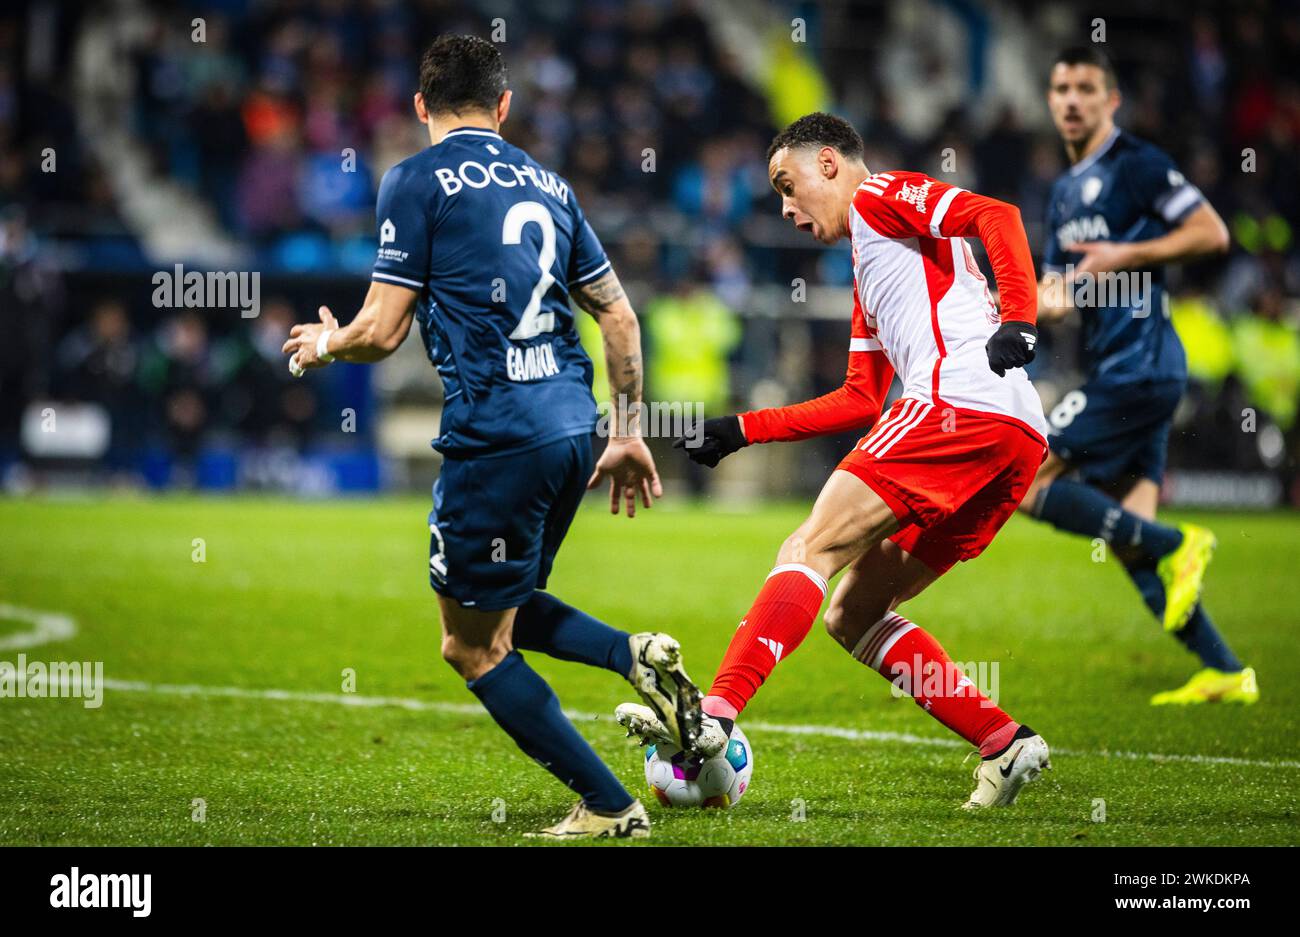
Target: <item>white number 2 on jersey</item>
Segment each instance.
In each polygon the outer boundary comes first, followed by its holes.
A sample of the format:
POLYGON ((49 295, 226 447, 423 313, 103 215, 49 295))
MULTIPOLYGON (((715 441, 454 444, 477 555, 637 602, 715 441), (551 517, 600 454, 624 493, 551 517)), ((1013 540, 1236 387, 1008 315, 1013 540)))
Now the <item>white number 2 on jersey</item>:
POLYGON ((518 245, 522 243, 522 231, 528 223, 536 223, 542 231, 542 245, 538 257, 540 277, 533 290, 528 304, 517 326, 509 336, 510 340, 527 340, 545 332, 553 331, 555 327, 555 313, 540 314, 541 300, 556 280, 550 271, 556 256, 556 234, 553 220, 548 210, 541 203, 534 201, 523 201, 512 206, 505 216, 502 235, 504 245, 518 245))

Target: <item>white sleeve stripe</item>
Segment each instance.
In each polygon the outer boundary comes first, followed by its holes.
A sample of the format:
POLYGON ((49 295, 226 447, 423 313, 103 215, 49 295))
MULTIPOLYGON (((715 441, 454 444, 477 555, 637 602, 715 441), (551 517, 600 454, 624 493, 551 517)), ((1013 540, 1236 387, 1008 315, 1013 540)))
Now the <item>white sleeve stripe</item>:
POLYGON ((941 233, 941 225, 952 202, 956 196, 966 190, 953 186, 942 195, 937 204, 931 221, 930 228, 932 237, 937 238, 944 237, 941 233))
POLYGON ((1195 186, 1186 185, 1170 195, 1163 205, 1159 209, 1162 216, 1167 222, 1172 222, 1181 217, 1187 209, 1199 203, 1202 199, 1201 193, 1195 186))
POLYGON ((379 279, 392 281, 404 285, 412 286, 417 289, 423 289, 424 283, 390 274, 374 271, 372 274, 372 279, 379 279))
POLYGON ((879 196, 884 196, 884 189, 874 187, 868 184, 864 183, 860 188, 879 196))
POLYGON ((850 352, 863 352, 884 350, 878 339, 863 337, 852 337, 849 349, 850 352))
POLYGON ((606 260, 606 262, 589 273, 569 282, 568 286, 573 286, 586 281, 594 277, 613 265, 610 260, 606 260))

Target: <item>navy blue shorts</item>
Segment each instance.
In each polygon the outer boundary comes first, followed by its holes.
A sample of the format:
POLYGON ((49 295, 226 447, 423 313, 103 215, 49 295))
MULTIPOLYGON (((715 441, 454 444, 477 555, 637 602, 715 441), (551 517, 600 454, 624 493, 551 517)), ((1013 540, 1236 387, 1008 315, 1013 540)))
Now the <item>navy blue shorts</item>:
POLYGON ((1091 381, 1066 395, 1048 416, 1050 427, 1048 441, 1052 451, 1088 482, 1103 484, 1134 478, 1148 478, 1160 484, 1165 470, 1167 445, 1174 412, 1184 391, 1185 381, 1174 380, 1119 384, 1091 381))
POLYGON ((594 463, 590 438, 585 434, 562 439, 521 453, 463 459, 446 458, 433 488, 433 508, 429 515, 430 534, 430 584, 435 591, 466 606, 491 611, 521 606, 536 589, 544 588, 555 557, 583 497, 594 463))

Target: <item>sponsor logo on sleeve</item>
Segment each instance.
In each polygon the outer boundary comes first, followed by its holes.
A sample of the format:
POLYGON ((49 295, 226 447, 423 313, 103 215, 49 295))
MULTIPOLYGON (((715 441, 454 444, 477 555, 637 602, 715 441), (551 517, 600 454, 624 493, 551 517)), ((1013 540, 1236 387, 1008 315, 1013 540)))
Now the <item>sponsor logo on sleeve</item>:
POLYGON ((921 184, 913 185, 904 181, 895 196, 895 200, 900 200, 912 205, 918 213, 925 214, 927 209, 926 205, 928 194, 934 180, 929 180, 921 184))

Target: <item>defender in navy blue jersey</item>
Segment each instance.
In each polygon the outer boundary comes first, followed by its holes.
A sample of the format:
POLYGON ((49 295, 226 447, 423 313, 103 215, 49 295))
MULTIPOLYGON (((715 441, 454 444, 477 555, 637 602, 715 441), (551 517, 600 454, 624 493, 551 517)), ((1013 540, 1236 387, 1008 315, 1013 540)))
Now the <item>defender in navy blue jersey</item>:
POLYGON ((490 129, 467 126, 450 130, 439 143, 395 165, 384 177, 378 194, 379 248, 371 279, 419 291, 416 314, 428 355, 442 377, 446 401, 436 447, 443 455, 461 458, 535 449, 561 438, 590 435, 597 419, 591 391, 592 366, 578 338, 568 292, 611 272, 611 265, 566 182, 490 129))
POLYGON ((676 640, 657 632, 627 635, 542 592, 558 550, 586 490, 609 478, 611 512, 634 516, 638 497, 647 509, 662 491, 652 458, 639 433, 642 366, 637 319, 569 184, 499 135, 511 104, 504 63, 495 45, 472 36, 443 36, 424 55, 414 109, 428 130, 431 146, 391 168, 380 185, 377 207, 378 252, 365 305, 350 324, 341 328, 324 306, 318 324, 296 325, 284 349, 296 374, 338 360, 374 363, 396 350, 417 318, 428 357, 442 378, 445 402, 435 448, 444 456, 430 515, 430 583, 439 596, 443 655, 519 747, 582 797, 568 817, 539 835, 554 837, 647 837, 649 818, 563 715, 554 692, 518 653, 520 648, 609 669, 628 680, 661 716, 676 745, 689 748, 698 729, 698 691, 684 673, 676 640), (590 437, 598 421, 591 389, 593 367, 578 339, 570 298, 600 323, 614 409, 608 445, 594 466, 590 437))
POLYGON ((1075 48, 1058 55, 1049 80, 1048 103, 1072 164, 1051 189, 1039 306, 1039 321, 1057 320, 1079 307, 1085 384, 1065 396, 1049 415, 1051 451, 1020 509, 1063 529, 1109 542, 1157 619, 1202 660, 1203 669, 1181 688, 1153 696, 1153 705, 1220 701, 1254 702, 1259 696, 1254 672, 1234 656, 1200 604, 1202 582, 1216 542, 1210 531, 1190 523, 1171 528, 1155 521, 1172 418, 1188 379, 1184 351, 1171 322, 1163 265, 1228 250, 1228 233, 1220 217, 1162 150, 1117 128, 1112 120, 1120 102, 1113 67, 1095 48, 1075 48))

